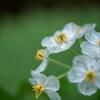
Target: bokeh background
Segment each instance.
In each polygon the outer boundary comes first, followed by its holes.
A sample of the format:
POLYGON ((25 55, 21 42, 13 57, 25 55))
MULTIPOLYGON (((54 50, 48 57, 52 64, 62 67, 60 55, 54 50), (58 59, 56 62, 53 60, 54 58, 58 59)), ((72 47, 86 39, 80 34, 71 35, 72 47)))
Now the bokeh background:
MULTIPOLYGON (((40 62, 37 61, 34 57, 37 50, 42 48, 41 44, 40 43, 42 39, 46 36, 50 35, 57 30, 62 29, 65 24, 71 22, 75 22, 76 24, 83 25, 87 23, 96 23, 97 25, 96 30, 100 32, 100 1, 98 0, 45 0, 0 0, 0 100, 37 100, 33 97, 35 96, 28 81, 28 80, 31 75, 30 76, 30 71, 38 66, 40 62)), ((67 79, 66 77, 60 80, 61 86, 61 87, 59 92, 63 100, 100 100, 100 90, 95 94, 92 96, 88 97, 81 94, 77 91, 77 88, 75 84, 70 84, 67 79)), ((70 50, 65 52, 51 56, 53 58, 57 60, 59 60, 65 63, 70 65, 72 64, 72 60, 75 55, 70 50)), ((57 76, 67 71, 67 69, 52 63, 49 63, 48 67, 44 73, 47 75, 53 74, 53 75, 57 76)), ((80 53, 79 41, 77 41, 73 47, 71 49, 80 54, 81 52, 80 53)), ((38 99, 41 100, 49 100, 48 96, 44 94, 38 99)))

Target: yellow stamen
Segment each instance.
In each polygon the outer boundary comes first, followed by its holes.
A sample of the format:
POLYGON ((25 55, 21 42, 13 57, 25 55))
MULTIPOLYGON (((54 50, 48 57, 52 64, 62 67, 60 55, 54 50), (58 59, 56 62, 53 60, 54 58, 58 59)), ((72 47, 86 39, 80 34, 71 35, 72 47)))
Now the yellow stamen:
POLYGON ((40 84, 37 84, 34 86, 32 86, 34 92, 35 90, 36 95, 36 99, 37 98, 42 94, 45 89, 44 85, 40 84))
POLYGON ((35 59, 42 60, 43 60, 45 56, 45 51, 43 49, 39 49, 41 50, 38 50, 35 57, 37 58, 35 59))
POLYGON ((91 82, 95 82, 96 74, 93 70, 88 70, 87 72, 86 70, 85 79, 86 81, 91 82))
POLYGON ((62 34, 57 34, 56 38, 55 36, 55 41, 58 43, 62 43, 68 41, 68 36, 64 33, 60 33, 62 34))

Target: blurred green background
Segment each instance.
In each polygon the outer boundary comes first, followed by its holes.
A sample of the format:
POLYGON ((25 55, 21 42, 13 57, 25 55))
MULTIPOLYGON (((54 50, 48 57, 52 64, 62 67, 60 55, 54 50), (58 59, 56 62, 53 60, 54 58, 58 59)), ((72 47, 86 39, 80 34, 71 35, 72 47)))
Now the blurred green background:
MULTIPOLYGON (((99 0, 82 0, 84 1, 78 0, 12 0, 14 1, 1 0, 0 3, 0 100, 35 100, 34 96, 35 96, 28 81, 28 80, 31 75, 30 76, 30 71, 38 66, 40 62, 36 61, 34 57, 37 50, 42 48, 40 43, 42 39, 46 36, 50 35, 57 30, 62 29, 65 24, 70 22, 74 22, 77 24, 82 25, 88 23, 96 23, 97 25, 96 30, 100 32, 100 4, 99 0)), ((60 90, 59 92, 62 98, 62 100, 78 100, 76 99, 83 100, 100 100, 100 92, 98 89, 98 92, 92 96, 88 97, 81 94, 77 91, 77 88, 75 84, 70 84, 67 79, 68 78, 64 78, 60 80, 61 86, 60 90)), ((70 50, 59 54, 52 55, 52 58, 59 60, 70 65, 71 65, 72 61, 72 60, 75 55, 74 55, 70 50)), ((66 69, 61 66, 56 65, 52 63, 49 63, 48 67, 44 73, 47 75, 53 74, 53 75, 57 76, 67 71, 66 69)), ((73 47, 71 49, 75 50, 79 55, 80 53, 79 42, 77 41, 73 47)), ((38 99, 41 100, 49 100, 49 98, 44 94, 38 99)))

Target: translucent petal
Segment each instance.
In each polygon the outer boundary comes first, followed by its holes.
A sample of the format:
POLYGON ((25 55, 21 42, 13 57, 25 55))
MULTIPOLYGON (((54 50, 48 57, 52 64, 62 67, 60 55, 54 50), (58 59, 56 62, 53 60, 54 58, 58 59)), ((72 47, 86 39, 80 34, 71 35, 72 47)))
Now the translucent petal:
POLYGON ((56 43, 53 38, 54 37, 45 37, 41 42, 42 46, 45 47, 49 48, 56 47, 56 43))
POLYGON ((62 52, 67 50, 74 44, 76 39, 74 39, 65 43, 59 44, 58 43, 57 47, 53 48, 49 48, 50 52, 55 53, 57 53, 62 52))
POLYGON ((94 66, 95 64, 94 69, 96 72, 96 73, 100 73, 100 58, 98 58, 95 63, 94 66))
POLYGON ((86 34, 88 33, 86 32, 93 31, 96 25, 94 24, 87 24, 79 28, 79 33, 77 37, 77 38, 81 38, 82 37, 86 34))
POLYGON ((95 92, 96 94, 97 89, 96 85, 93 83, 91 83, 83 81, 84 82, 78 83, 78 86, 77 86, 80 93, 82 93, 84 95, 90 96, 94 94, 95 92))
POLYGON ((97 46, 85 41, 83 42, 82 42, 80 46, 81 48, 82 53, 89 56, 94 58, 95 57, 100 57, 100 48, 97 47, 97 46))
POLYGON ((82 68, 86 70, 91 68, 93 62, 91 62, 92 58, 89 57, 84 55, 78 55, 80 56, 76 56, 73 60, 73 65, 74 67, 78 67, 82 68))
POLYGON ((32 78, 36 80, 37 82, 37 83, 41 84, 39 83, 44 84, 44 82, 45 82, 47 78, 44 74, 33 71, 31 71, 32 78))
POLYGON ((38 72, 38 73, 42 72, 46 69, 48 62, 47 58, 46 60, 45 58, 40 65, 34 70, 34 72, 38 72))
POLYGON ((29 81, 31 85, 33 85, 37 84, 37 80, 35 79, 30 78, 29 81))
POLYGON ((61 99, 60 95, 56 92, 48 90, 45 91, 48 96, 49 96, 50 100, 61 100, 61 99))
POLYGON ((74 67, 67 73, 68 80, 73 83, 82 82, 84 80, 84 76, 85 70, 79 67, 80 68, 74 67))
POLYGON ((64 30, 72 30, 76 28, 78 26, 74 23, 73 22, 69 23, 64 26, 64 30))
POLYGON ((96 83, 95 83, 98 88, 100 89, 100 72, 98 73, 96 73, 96 83))
POLYGON ((53 91, 55 91, 59 90, 60 86, 59 81, 55 76, 49 76, 46 81, 45 84, 46 89, 53 91))
POLYGON ((96 24, 85 24, 83 27, 83 28, 87 35, 87 32, 94 31, 95 30, 96 24))
POLYGON ((98 45, 97 42, 97 40, 100 40, 100 33, 95 31, 92 31, 88 33, 85 35, 86 40, 93 44, 98 45))

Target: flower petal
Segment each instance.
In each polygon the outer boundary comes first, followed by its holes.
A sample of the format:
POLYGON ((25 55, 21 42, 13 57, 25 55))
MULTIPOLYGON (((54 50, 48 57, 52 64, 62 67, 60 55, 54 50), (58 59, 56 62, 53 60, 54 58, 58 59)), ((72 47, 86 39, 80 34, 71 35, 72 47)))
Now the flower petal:
POLYGON ((60 95, 56 92, 48 90, 45 91, 45 92, 49 97, 51 100, 61 100, 61 99, 60 95))
POLYGON ((85 35, 86 40, 91 43, 97 45, 98 45, 97 42, 97 40, 100 40, 100 33, 95 31, 96 30, 92 31, 91 31, 85 35))
MULTIPOLYGON (((86 32, 93 31, 96 25, 97 24, 87 24, 79 28, 79 33, 77 37, 78 38, 80 38, 86 34, 88 33, 86 32)), ((78 29, 77 28, 77 30, 78 30, 78 29)))
POLYGON ((44 84, 44 82, 45 82, 47 78, 44 74, 33 71, 31 71, 32 78, 36 80, 37 82, 37 83, 41 84, 39 83, 44 84))
POLYGON ((37 83, 36 79, 30 78, 29 81, 31 85, 33 85, 37 84, 37 83))
POLYGON ((45 84, 46 89, 53 91, 55 91, 59 90, 60 86, 59 81, 55 76, 49 76, 44 84, 45 84))
POLYGON ((56 43, 53 38, 53 37, 48 36, 50 37, 45 37, 41 42, 42 46, 45 47, 49 48, 56 47, 56 43))
POLYGON ((94 94, 95 92, 96 94, 97 89, 96 85, 93 83, 91 83, 83 81, 84 82, 78 83, 78 86, 77 86, 80 93, 82 93, 84 95, 90 96, 94 94))
POLYGON ((65 43, 59 44, 58 43, 57 47, 50 49, 49 50, 54 53, 58 53, 69 49, 75 42, 76 39, 74 39, 65 43))
POLYGON ((67 73, 68 80, 72 83, 75 83, 83 81, 84 77, 84 74, 85 70, 79 67, 80 68, 74 67, 67 73))
POLYGON ((46 60, 45 58, 40 65, 39 64, 38 68, 35 69, 34 72, 38 72, 38 73, 42 72, 46 69, 48 62, 47 58, 46 60))
POLYGON ((98 73, 96 73, 96 83, 95 83, 98 88, 100 89, 100 72, 98 73))
POLYGON ((100 48, 97 47, 97 46, 85 41, 83 42, 82 42, 80 46, 82 49, 81 48, 82 53, 94 58, 95 57, 99 57, 100 55, 100 48))
POLYGON ((91 68, 89 67, 91 67, 93 62, 91 62, 92 58, 89 57, 84 55, 78 55, 80 56, 76 56, 73 60, 73 65, 74 67, 78 67, 79 69, 79 67, 85 69, 86 70, 91 68))

